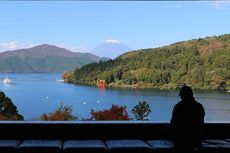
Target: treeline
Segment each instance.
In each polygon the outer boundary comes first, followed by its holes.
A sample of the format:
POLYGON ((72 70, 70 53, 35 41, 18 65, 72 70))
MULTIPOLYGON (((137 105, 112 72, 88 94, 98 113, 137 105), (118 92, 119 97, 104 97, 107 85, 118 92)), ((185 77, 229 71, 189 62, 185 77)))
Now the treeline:
POLYGON ((156 48, 144 49, 126 53, 118 57, 114 60, 103 62, 88 64, 79 69, 78 68, 71 72, 64 73, 63 77, 66 82, 84 84, 93 85, 97 85, 98 80, 105 80, 108 87, 140 88, 150 88, 173 89, 180 88, 184 83, 195 89, 230 89, 230 35, 226 33, 226 35, 202 38, 177 43, 167 46, 156 48))
MULTIPOLYGON (((113 120, 132 120, 134 119, 130 117, 127 110, 126 106, 112 105, 110 108, 96 111, 92 109, 90 113, 90 117, 81 119, 78 117, 73 115, 72 112, 72 105, 68 105, 64 106, 63 105, 62 103, 61 106, 56 109, 55 111, 47 113, 44 113, 41 117, 33 119, 34 120, 52 121, 56 121, 61 120, 61 121, 78 120, 88 121, 103 120, 108 120, 106 121, 113 120)), ((136 120, 149 120, 149 119, 148 115, 152 112, 151 111, 149 104, 145 101, 139 101, 139 103, 135 106, 132 109, 132 113, 135 117, 136 120)))
MULTIPOLYGON (((60 121, 81 120, 85 120, 83 121, 90 120, 133 120, 129 116, 126 106, 112 105, 111 108, 107 109, 99 110, 99 111, 92 109, 90 113, 90 117, 81 119, 72 113, 73 109, 72 110, 72 105, 68 105, 64 106, 62 102, 60 106, 60 107, 51 112, 43 114, 39 117, 32 118, 33 121, 39 120, 46 121, 60 121)), ((9 97, 6 96, 4 92, 0 91, 0 120, 24 120, 24 117, 20 114, 18 112, 17 108, 14 104, 9 97)), ((135 116, 136 120, 149 120, 148 116, 151 111, 149 104, 145 101, 140 101, 137 105, 132 108, 132 114, 135 116)))

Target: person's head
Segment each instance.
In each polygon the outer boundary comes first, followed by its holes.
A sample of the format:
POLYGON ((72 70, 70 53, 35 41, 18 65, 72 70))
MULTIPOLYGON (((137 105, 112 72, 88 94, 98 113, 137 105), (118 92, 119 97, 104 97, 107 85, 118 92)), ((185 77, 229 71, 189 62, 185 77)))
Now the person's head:
POLYGON ((188 86, 184 85, 185 86, 182 86, 180 90, 179 95, 180 96, 182 100, 186 100, 193 99, 193 93, 192 89, 188 86))

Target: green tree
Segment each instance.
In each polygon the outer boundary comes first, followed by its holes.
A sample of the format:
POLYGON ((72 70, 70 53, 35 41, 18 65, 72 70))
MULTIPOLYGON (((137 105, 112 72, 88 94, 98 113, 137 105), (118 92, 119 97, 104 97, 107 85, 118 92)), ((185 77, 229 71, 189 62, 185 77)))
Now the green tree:
POLYGON ((145 101, 139 101, 139 103, 135 106, 134 107, 132 110, 132 113, 136 116, 134 117, 138 120, 148 120, 148 116, 151 111, 149 104, 145 101))
POLYGON ((5 92, 0 91, 0 120, 24 120, 23 116, 20 114, 18 112, 17 108, 13 103, 10 98, 7 97, 4 93, 5 92))

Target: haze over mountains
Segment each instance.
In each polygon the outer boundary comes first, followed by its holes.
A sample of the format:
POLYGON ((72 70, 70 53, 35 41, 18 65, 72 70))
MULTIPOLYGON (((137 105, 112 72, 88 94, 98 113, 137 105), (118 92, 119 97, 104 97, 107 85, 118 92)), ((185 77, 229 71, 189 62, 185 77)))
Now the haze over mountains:
POLYGON ((44 44, 45 45, 41 45, 26 49, 22 49, 0 53, 0 72, 61 72, 69 70, 72 70, 77 67, 80 67, 86 64, 94 62, 98 62, 102 59, 100 57, 89 53, 86 53, 72 52, 66 49, 58 47, 52 45, 44 44))
POLYGON ((107 40, 98 46, 91 50, 89 50, 89 53, 73 52, 64 48, 59 47, 52 45, 46 44, 40 45, 30 48, 13 50, 11 51, 7 51, 0 53, 0 72, 60 72, 72 70, 80 67, 86 64, 95 62, 99 62, 100 60, 105 61, 110 58, 114 58, 121 54, 131 50, 132 49, 116 40, 107 40))
POLYGON ((99 56, 104 57, 108 57, 113 59, 118 56, 124 53, 132 50, 131 48, 124 44, 116 40, 110 39, 111 40, 107 40, 102 43, 98 46, 92 50, 91 49, 91 53, 92 53, 99 56))

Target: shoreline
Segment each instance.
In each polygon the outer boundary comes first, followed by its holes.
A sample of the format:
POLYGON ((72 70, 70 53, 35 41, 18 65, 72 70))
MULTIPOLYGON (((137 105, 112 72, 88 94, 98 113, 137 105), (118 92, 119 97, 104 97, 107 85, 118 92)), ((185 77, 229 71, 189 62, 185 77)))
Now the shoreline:
MULTIPOLYGON (((147 87, 139 86, 141 87, 134 86, 134 87, 131 85, 125 85, 119 86, 109 85, 104 88, 106 89, 119 89, 134 90, 160 90, 164 91, 171 90, 178 90, 181 88, 172 88, 156 87, 147 87)), ((228 89, 209 89, 205 88, 201 89, 193 88, 193 90, 198 91, 217 91, 221 92, 230 93, 230 90, 228 89)), ((95 87, 99 87, 96 84, 92 83, 93 84, 87 83, 80 83, 72 82, 68 82, 64 80, 64 83, 66 83, 78 85, 88 86, 95 87)))

